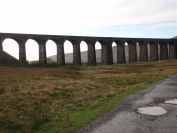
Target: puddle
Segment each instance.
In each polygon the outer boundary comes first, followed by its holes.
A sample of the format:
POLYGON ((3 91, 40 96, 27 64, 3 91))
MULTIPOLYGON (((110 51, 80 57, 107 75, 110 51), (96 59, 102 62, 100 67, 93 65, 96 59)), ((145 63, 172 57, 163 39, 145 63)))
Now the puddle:
POLYGON ((167 113, 167 111, 161 107, 146 107, 142 108, 138 108, 138 112, 142 114, 153 115, 162 115, 166 113, 167 113))
POLYGON ((173 99, 175 100, 165 101, 165 103, 172 104, 177 104, 177 99, 173 99))
POLYGON ((177 83, 166 83, 167 85, 172 86, 177 86, 177 83))

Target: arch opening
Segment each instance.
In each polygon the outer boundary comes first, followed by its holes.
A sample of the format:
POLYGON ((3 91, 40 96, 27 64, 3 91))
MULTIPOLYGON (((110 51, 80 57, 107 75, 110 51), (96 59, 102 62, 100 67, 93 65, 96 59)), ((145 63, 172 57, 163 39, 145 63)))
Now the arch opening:
POLYGON ((101 43, 97 41, 95 44, 95 46, 96 52, 95 50, 96 54, 96 63, 100 64, 102 61, 102 55, 101 57, 102 51, 101 50, 102 48, 101 43))
POLYGON ((114 41, 112 44, 112 53, 113 59, 113 63, 118 63, 117 56, 117 45, 114 41))
POLYGON ((48 40, 46 43, 46 51, 47 59, 47 63, 56 63, 57 61, 57 47, 56 43, 52 40, 48 40))
POLYGON ((4 51, 9 54, 15 58, 19 60, 19 46, 18 42, 13 39, 10 38, 6 38, 3 42, 2 44, 3 48, 3 52, 4 51))
POLYGON ((81 57, 81 62, 83 63, 87 63, 88 61, 88 46, 87 42, 89 41, 81 41, 80 45, 81 57))
POLYGON ((147 46, 148 58, 149 63, 150 61, 150 44, 148 42, 147 46))
POLYGON ((68 40, 67 39, 64 43, 64 49, 65 59, 65 63, 68 64, 72 64, 73 62, 73 44, 68 40))
POLYGON ((140 60, 140 46, 138 41, 136 44, 137 57, 137 62, 141 61, 140 60))
POLYGON ((124 43, 125 51, 125 58, 127 64, 129 61, 129 46, 127 42, 124 43))
POLYGON ((33 39, 28 39, 25 45, 26 45, 26 58, 29 63, 38 63, 39 61, 39 46, 38 42, 33 39))
POLYGON ((160 60, 161 59, 160 54, 161 53, 160 50, 161 48, 159 42, 157 45, 158 56, 158 60, 160 60))

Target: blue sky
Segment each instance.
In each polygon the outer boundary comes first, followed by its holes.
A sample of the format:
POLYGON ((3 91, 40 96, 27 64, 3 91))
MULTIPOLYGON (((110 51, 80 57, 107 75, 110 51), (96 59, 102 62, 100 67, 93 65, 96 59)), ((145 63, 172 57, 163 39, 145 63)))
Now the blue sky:
POLYGON ((77 35, 81 35, 85 36, 89 35, 94 36, 113 37, 128 37, 145 38, 170 38, 176 35, 177 35, 177 28, 176 24, 177 22, 173 21, 166 21, 162 22, 151 23, 137 24, 130 24, 122 25, 108 26, 96 28, 90 29, 81 30, 77 31, 78 30, 73 31, 73 34, 77 35))
MULTIPOLYGON (((13 33, 41 34, 65 35, 92 36, 117 37, 126 37, 149 38, 170 38, 177 35, 177 0, 86 0, 19 0, 0 0, 0 32, 13 33)), ((37 44, 33 40, 29 40, 26 45, 27 53, 27 60, 33 60, 38 58, 38 48, 37 44)), ((9 39, 4 41, 3 44, 4 50, 18 58, 18 45, 9 39)), ((47 55, 52 55, 56 54, 56 48, 55 44, 51 40, 47 44, 47 55)), ((67 40, 64 46, 65 46, 65 52, 67 53, 72 51, 72 47, 67 40)), ((87 50, 86 44, 82 43, 81 48, 82 51, 87 50)), ((101 47, 96 45, 96 49, 101 47)))

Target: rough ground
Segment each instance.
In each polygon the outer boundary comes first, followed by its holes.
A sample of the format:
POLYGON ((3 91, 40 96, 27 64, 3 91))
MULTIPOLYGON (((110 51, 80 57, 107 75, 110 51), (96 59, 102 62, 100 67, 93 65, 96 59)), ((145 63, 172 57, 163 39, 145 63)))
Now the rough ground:
POLYGON ((136 94, 130 96, 123 102, 113 109, 112 111, 101 118, 84 127, 77 131, 77 133, 131 133, 176 133, 177 131, 177 105, 167 104, 163 103, 167 100, 167 101, 172 99, 177 98, 177 76, 173 76, 168 78, 167 78, 162 81, 157 83, 142 91, 136 94), (142 107, 146 107, 148 106, 152 107, 154 106, 158 106, 163 108, 168 111, 167 112, 166 114, 159 116, 154 116, 144 115, 137 112, 137 109, 142 107))

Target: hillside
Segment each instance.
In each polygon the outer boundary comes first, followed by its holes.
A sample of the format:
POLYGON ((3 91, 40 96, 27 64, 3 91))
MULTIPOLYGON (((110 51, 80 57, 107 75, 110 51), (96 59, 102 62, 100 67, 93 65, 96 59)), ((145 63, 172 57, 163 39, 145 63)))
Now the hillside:
POLYGON ((177 36, 175 36, 171 39, 177 39, 177 36))
MULTIPOLYGON (((96 49, 96 59, 97 63, 100 63, 101 61, 101 49, 96 49)), ((72 62, 73 60, 73 53, 68 53, 66 54, 65 55, 65 61, 68 62, 72 62)), ((83 62, 87 62, 87 51, 83 51, 82 53, 81 51, 81 61, 83 62)), ((113 46, 113 50, 112 48, 113 52, 113 59, 115 63, 117 59, 117 46, 113 46)), ((56 55, 54 55, 47 58, 51 58, 54 63, 55 61, 56 63, 57 59, 56 55)), ((126 51, 129 49, 127 48, 129 47, 125 46, 126 51)), ((128 54, 126 54, 126 57, 128 57, 128 54)))
POLYGON ((0 65, 21 65, 22 63, 18 60, 9 54, 4 51, 1 51, 0 49, 0 65))

